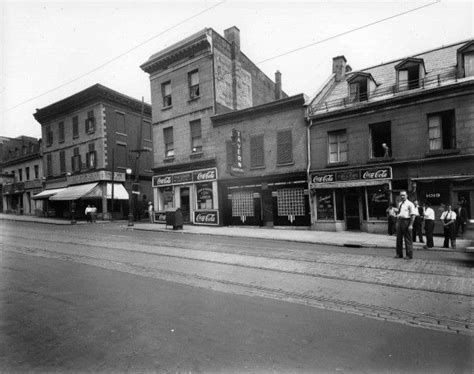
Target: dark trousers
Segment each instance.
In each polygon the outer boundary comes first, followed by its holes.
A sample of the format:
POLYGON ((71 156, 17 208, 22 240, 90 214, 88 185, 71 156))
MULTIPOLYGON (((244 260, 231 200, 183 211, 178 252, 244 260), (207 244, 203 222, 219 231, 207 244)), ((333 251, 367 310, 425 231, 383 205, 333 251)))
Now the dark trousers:
POLYGON ((416 241, 417 235, 419 239, 419 242, 423 242, 422 225, 422 220, 420 216, 416 216, 413 224, 413 228, 412 237, 413 241, 416 241))
POLYGON ((392 216, 388 216, 388 234, 391 235, 395 234, 396 232, 396 217, 392 216))
POLYGON ((412 257, 413 255, 412 232, 408 228, 410 224, 410 219, 397 219, 397 228, 396 251, 398 257, 403 257, 403 240, 405 243, 406 257, 412 257))
POLYGON ((443 246, 446 248, 449 248, 449 241, 451 241, 451 246, 453 249, 456 248, 456 230, 455 225, 454 223, 444 227, 444 242, 443 246))
POLYGON ((434 224, 434 220, 425 220, 425 229, 426 239, 427 243, 426 243, 428 248, 432 248, 434 246, 433 239, 434 224))

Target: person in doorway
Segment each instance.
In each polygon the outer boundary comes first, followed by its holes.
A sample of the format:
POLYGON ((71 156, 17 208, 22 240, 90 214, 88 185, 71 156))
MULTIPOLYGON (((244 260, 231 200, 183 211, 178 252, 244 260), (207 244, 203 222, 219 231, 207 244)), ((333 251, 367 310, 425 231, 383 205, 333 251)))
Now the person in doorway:
POLYGON ((465 206, 465 202, 463 199, 462 201, 458 203, 458 206, 456 210, 456 225, 455 223, 456 229, 456 235, 462 235, 464 234, 467 221, 467 211, 465 206))
POLYGON ((92 218, 91 213, 92 213, 92 209, 90 205, 86 205, 88 206, 85 209, 86 220, 89 224, 90 223, 92 222, 92 218))
POLYGON ((423 208, 419 205, 417 200, 415 200, 414 203, 416 215, 413 227, 413 242, 416 242, 417 235, 420 243, 424 243, 422 230, 423 218, 423 208))
POLYGON ((456 225, 455 227, 456 219, 456 213, 452 209, 452 205, 447 203, 445 211, 442 214, 440 218, 443 224, 444 230, 444 241, 443 248, 449 248, 449 242, 451 242, 451 246, 454 250, 456 247, 456 225))
POLYGON ((91 210, 91 222, 94 223, 96 222, 97 216, 97 207, 94 205, 92 205, 91 210))
POLYGON ((431 207, 431 206, 430 202, 425 202, 423 206, 424 208, 424 221, 426 240, 426 244, 423 248, 428 249, 433 248, 434 244, 433 239, 434 225, 435 219, 435 215, 434 211, 431 207))
POLYGON ((386 211, 387 216, 388 220, 388 235, 392 235, 396 233, 397 210, 394 203, 392 201, 386 211))
POLYGON ((148 208, 149 222, 151 223, 155 223, 155 212, 154 207, 152 202, 149 202, 148 204, 148 208))
POLYGON ((412 237, 413 225, 416 214, 415 206, 412 202, 407 199, 407 191, 400 191, 400 202, 398 207, 397 220, 397 229, 396 250, 396 254, 395 258, 403 258, 403 241, 405 242, 406 258, 411 260, 413 257, 413 244, 412 237))

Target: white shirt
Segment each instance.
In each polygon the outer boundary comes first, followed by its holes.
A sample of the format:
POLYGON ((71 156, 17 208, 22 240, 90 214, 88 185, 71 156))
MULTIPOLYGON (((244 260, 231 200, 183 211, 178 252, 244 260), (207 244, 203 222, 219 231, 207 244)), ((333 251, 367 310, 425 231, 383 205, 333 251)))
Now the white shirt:
POLYGON ((446 219, 451 220, 455 220, 456 218, 456 213, 454 211, 448 212, 449 211, 444 211, 441 215, 440 219, 442 220, 446 219))
POLYGON ((397 217, 400 218, 410 218, 411 215, 417 215, 417 213, 415 207, 413 203, 407 199, 403 202, 400 202, 398 208, 398 213, 397 217))
POLYGON ((433 209, 428 207, 429 208, 424 209, 424 216, 425 220, 434 220, 435 218, 435 214, 433 209))

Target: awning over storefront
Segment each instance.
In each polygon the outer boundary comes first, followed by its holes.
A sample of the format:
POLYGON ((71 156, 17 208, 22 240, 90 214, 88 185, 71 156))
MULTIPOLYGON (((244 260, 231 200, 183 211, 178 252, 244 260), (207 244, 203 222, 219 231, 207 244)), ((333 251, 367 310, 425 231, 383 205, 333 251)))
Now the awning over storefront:
POLYGON ((33 196, 32 195, 32 199, 48 199, 52 196, 53 196, 62 191, 66 189, 64 188, 60 188, 58 189, 53 189, 41 191, 41 192, 33 196))
POLYGON ((446 179, 446 180, 467 181, 473 179, 474 179, 474 175, 445 175, 443 176, 434 176, 420 177, 416 177, 410 178, 414 181, 427 182, 432 182, 434 181, 446 179))
MULTIPOLYGON (((129 199, 129 195, 123 185, 118 183, 114 183, 114 200, 127 200, 129 199)), ((107 183, 106 189, 107 199, 111 199, 112 197, 112 183, 107 183)))
POLYGON ((97 181, 96 183, 90 183, 81 185, 71 186, 66 188, 61 191, 50 197, 50 200, 63 200, 61 201, 70 200, 76 200, 86 195, 87 194, 98 185, 97 181))

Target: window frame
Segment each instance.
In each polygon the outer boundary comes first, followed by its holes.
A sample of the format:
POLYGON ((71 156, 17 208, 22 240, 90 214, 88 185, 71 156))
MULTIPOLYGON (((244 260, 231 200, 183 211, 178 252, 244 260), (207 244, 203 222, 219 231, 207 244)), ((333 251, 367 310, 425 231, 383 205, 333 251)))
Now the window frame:
POLYGON ((95 133, 96 129, 96 119, 94 116, 94 112, 95 111, 91 110, 89 111, 88 111, 86 120, 85 121, 85 128, 86 134, 91 134, 95 133))
POLYGON ((369 155, 370 159, 376 159, 391 158, 392 156, 392 152, 391 129, 391 121, 382 121, 384 122, 380 122, 369 124, 369 155), (374 128, 378 127, 380 128, 383 126, 388 126, 389 140, 388 145, 387 143, 389 153, 379 156, 375 156, 374 141, 373 136, 374 128))
POLYGON ((277 137, 276 142, 276 158, 277 158, 276 162, 277 166, 290 165, 294 163, 294 153, 293 138, 293 134, 292 129, 282 129, 277 131, 276 136, 277 137), (289 159, 284 159, 284 155, 286 150, 282 147, 287 146, 289 147, 288 151, 289 159), (289 134, 289 137, 283 141, 281 137, 286 134, 289 134))
POLYGON ((427 114, 427 130, 428 148, 428 152, 434 153, 439 152, 448 151, 457 149, 456 134, 456 118, 454 109, 450 109, 448 110, 440 111, 427 114), (430 130, 435 128, 434 126, 430 126, 432 122, 429 120, 432 118, 439 118, 439 127, 438 125, 439 137, 432 137, 430 130), (432 148, 432 140, 436 140, 437 138, 440 142, 440 148, 432 148), (450 143, 450 147, 445 147, 448 142, 450 143), (443 120, 450 121, 446 125, 443 120), (450 140, 445 138, 450 135, 450 140))
POLYGON ((78 116, 73 116, 72 119, 72 138, 74 139, 79 137, 79 120, 78 116))
POLYGON ((189 99, 191 100, 195 100, 199 98, 200 96, 200 87, 199 74, 199 70, 197 69, 188 73, 188 81, 189 99), (193 77, 197 77, 197 83, 193 84, 193 77))
POLYGON ((348 146, 347 129, 339 129, 341 130, 330 131, 328 132, 327 153, 327 160, 328 164, 347 163, 348 157, 348 146), (337 160, 335 161, 331 161, 331 153, 335 153, 331 151, 331 144, 335 144, 331 142, 331 136, 336 136, 337 152, 337 160), (340 142, 340 136, 341 136, 344 135, 345 139, 344 143, 346 144, 345 151, 341 151, 341 146, 342 142, 340 142), (341 152, 345 152, 346 155, 344 160, 341 159, 341 152))
POLYGON ((254 134, 250 136, 250 147, 249 145, 250 151, 250 168, 254 169, 255 168, 265 168, 265 148, 264 133, 259 134, 254 134))
POLYGON ((59 159, 60 174, 66 174, 66 157, 64 149, 59 152, 59 159))
POLYGON ((166 81, 168 82, 163 82, 161 85, 162 96, 162 100, 163 108, 168 108, 172 107, 172 96, 171 81, 166 81), (167 88, 169 88, 169 95, 167 92, 167 88))
POLYGON ((64 121, 60 121, 58 124, 58 143, 64 143, 65 141, 65 132, 64 121))
POLYGON ((169 127, 163 128, 163 137, 165 158, 174 158, 175 154, 174 149, 174 139, 173 128, 174 127, 170 126, 169 127))
POLYGON ((194 120, 189 122, 190 126, 191 149, 192 154, 193 153, 202 153, 203 149, 202 134, 202 126, 201 119, 197 119, 199 120, 194 120), (199 125, 198 130, 193 130, 193 128, 197 128, 197 125, 199 125))

